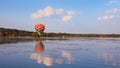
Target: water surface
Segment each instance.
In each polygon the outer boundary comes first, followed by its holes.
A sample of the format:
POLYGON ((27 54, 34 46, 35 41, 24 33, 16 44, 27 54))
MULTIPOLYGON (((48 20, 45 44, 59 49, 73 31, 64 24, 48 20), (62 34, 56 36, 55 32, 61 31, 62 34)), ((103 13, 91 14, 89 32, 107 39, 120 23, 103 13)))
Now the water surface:
POLYGON ((68 68, 66 67, 73 68, 110 68, 120 68, 120 38, 104 38, 101 40, 98 38, 68 38, 70 39, 62 40, 46 40, 28 41, 13 43, 8 43, 0 44, 0 68, 49 68, 68 68))

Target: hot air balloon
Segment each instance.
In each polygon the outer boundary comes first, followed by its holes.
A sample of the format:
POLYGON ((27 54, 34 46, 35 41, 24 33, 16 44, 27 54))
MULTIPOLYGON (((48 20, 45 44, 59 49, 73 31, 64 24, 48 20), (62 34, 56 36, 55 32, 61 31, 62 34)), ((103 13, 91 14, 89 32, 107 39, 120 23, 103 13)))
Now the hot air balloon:
POLYGON ((35 27, 36 31, 40 36, 41 34, 42 33, 43 33, 45 29, 45 28, 44 24, 36 24, 35 27))

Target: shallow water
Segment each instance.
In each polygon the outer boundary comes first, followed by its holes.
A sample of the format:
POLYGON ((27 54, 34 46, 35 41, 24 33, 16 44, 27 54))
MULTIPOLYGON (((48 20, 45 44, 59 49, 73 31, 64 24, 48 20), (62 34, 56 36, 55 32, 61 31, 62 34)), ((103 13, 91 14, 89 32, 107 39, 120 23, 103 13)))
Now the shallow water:
POLYGON ((33 41, 29 41, 13 43, 0 44, 0 68, 48 68, 46 67, 55 68, 68 68, 66 67, 73 68, 110 68, 120 68, 120 38, 104 38, 101 40, 98 38, 69 38, 71 39, 63 40, 46 40, 42 41, 42 40, 33 41))

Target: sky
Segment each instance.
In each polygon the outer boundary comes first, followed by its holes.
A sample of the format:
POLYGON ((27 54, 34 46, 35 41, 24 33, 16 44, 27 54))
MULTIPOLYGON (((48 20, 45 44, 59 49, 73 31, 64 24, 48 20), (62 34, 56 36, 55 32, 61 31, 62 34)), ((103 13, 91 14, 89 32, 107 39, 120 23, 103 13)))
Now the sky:
POLYGON ((35 24, 41 24, 41 23, 45 25, 45 32, 49 32, 64 33, 80 33, 84 34, 85 33, 90 34, 88 33, 111 34, 120 34, 120 0, 0 0, 0 28, 5 28, 18 29, 22 30, 35 31, 35 24))

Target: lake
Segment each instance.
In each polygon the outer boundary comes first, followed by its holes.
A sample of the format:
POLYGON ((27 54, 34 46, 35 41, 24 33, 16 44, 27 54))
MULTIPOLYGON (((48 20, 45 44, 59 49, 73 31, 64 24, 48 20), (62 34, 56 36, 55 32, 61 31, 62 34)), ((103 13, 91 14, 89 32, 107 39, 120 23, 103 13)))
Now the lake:
POLYGON ((59 39, 49 40, 51 39, 41 40, 37 40, 19 41, 18 43, 16 39, 16 42, 2 43, 0 45, 0 68, 120 68, 120 38, 105 38, 101 39, 97 38, 86 38, 82 37, 84 38, 79 37, 81 38, 75 38, 59 39))

